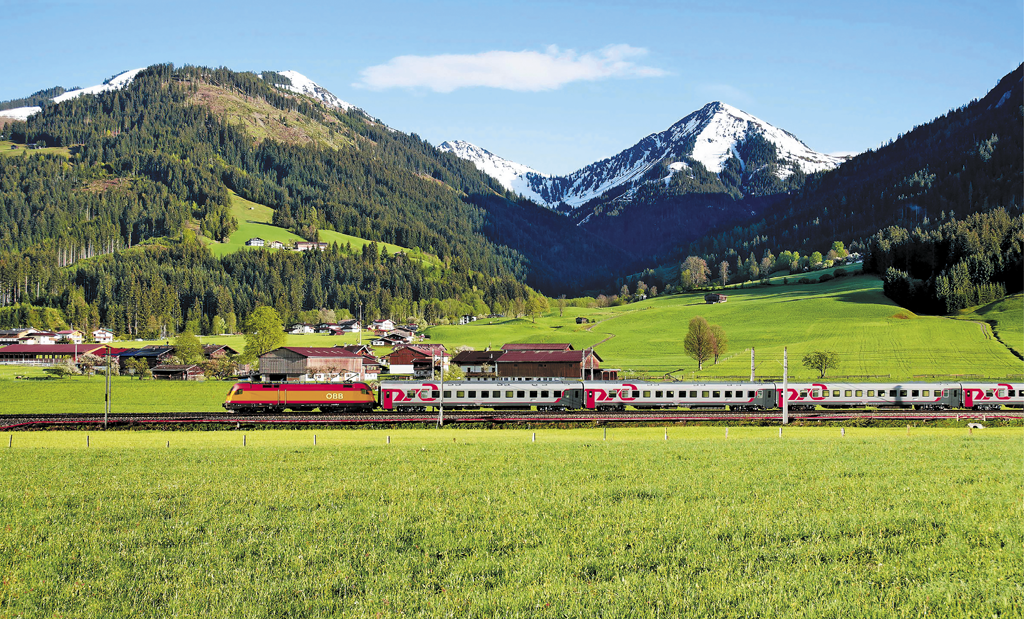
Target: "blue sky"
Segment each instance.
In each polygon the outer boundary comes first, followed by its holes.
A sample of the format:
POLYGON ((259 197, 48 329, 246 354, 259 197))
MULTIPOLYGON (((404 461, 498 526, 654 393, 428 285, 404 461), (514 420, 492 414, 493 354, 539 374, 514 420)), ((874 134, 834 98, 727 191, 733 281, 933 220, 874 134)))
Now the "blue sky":
POLYGON ((115 0, 0 0, 5 41, 0 100, 16 98, 50 86, 91 86, 123 70, 161 62, 228 67, 237 70, 296 70, 398 130, 414 132, 435 144, 447 139, 466 139, 501 156, 550 173, 566 173, 622 150, 713 100, 721 100, 791 132, 817 151, 833 153, 869 149, 986 93, 1004 75, 1024 61, 1024 6, 1019 0, 831 3, 818 0, 764 3, 733 0, 705 3, 653 0, 636 1, 491 2, 454 0, 438 2, 198 2, 186 0, 170 4, 115 0))

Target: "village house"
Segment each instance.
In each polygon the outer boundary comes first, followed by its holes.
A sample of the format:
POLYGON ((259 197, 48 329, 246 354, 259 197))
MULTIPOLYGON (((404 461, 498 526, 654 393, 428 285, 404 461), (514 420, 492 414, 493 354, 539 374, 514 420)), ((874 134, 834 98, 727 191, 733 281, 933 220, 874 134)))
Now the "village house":
POLYGON ((370 326, 370 330, 376 333, 383 334, 391 332, 395 329, 395 323, 389 319, 380 319, 373 321, 370 326))
POLYGON ((32 345, 52 345, 56 344, 57 334, 49 331, 39 331, 34 330, 18 340, 19 344, 32 345))
POLYGON ((362 329, 360 322, 356 319, 339 320, 339 322, 331 327, 330 332, 333 335, 338 335, 350 333, 359 333, 362 329))
POLYGON ((229 346, 216 344, 206 344, 202 346, 202 353, 204 358, 210 360, 217 360, 237 356, 238 352, 229 346))
POLYGON ((387 335, 379 336, 373 339, 370 343, 374 346, 399 346, 410 343, 403 337, 388 334, 387 335))
POLYGON ((318 250, 323 251, 328 248, 328 243, 324 242, 296 241, 294 247, 296 251, 301 251, 318 250))
POLYGON ((265 241, 261 238, 255 237, 250 239, 245 242, 245 246, 256 247, 265 247, 265 241))
POLYGON ((282 249, 284 248, 284 244, 280 241, 276 240, 274 240, 270 242, 269 247, 275 249, 282 249))
POLYGON ((289 334, 312 334, 316 332, 316 329, 313 325, 301 323, 299 323, 291 326, 291 327, 288 331, 289 334))
POLYGON ((84 334, 80 331, 72 329, 68 330, 61 330, 56 333, 57 338, 57 342, 62 343, 80 344, 84 342, 84 334))
POLYGON ((174 347, 170 346, 154 345, 148 345, 141 348, 133 349, 129 349, 119 355, 119 361, 121 370, 126 370, 128 360, 133 359, 144 359, 147 363, 150 369, 163 364, 174 354, 174 347))
POLYGON ((617 378, 617 370, 602 370, 600 366, 601 358, 593 349, 560 351, 546 350, 515 350, 507 351, 496 360, 498 378, 522 379, 539 378, 580 378, 594 380, 613 380, 617 378))
POLYGON ((20 344, 20 339, 37 330, 32 328, 22 327, 23 328, 6 329, 0 330, 0 346, 7 345, 20 344))
POLYGON ((485 350, 483 351, 463 351, 457 354, 452 360, 460 369, 467 380, 480 380, 497 378, 497 366, 496 361, 506 352, 502 350, 485 350))
POLYGON ((442 373, 447 370, 449 363, 449 355, 445 348, 442 344, 429 344, 425 345, 408 345, 399 347, 387 356, 390 374, 409 375, 418 378, 425 378, 442 373))
POLYGON ((98 343, 104 344, 108 344, 112 343, 114 339, 114 334, 110 331, 102 328, 96 330, 92 332, 92 339, 98 343))

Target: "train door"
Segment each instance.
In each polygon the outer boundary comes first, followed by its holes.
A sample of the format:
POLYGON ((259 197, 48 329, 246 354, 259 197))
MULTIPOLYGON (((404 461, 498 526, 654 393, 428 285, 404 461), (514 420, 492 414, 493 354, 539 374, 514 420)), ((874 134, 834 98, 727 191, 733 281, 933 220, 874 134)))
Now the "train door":
POLYGON ((596 409, 596 392, 593 388, 589 388, 585 390, 585 408, 592 410, 596 409))
POLYGON ((560 404, 569 410, 574 410, 582 408, 583 404, 583 390, 579 389, 568 389, 564 391, 560 404))
POLYGON ((764 389, 757 392, 761 396, 756 403, 763 409, 771 409, 775 407, 775 389, 764 389))
POLYGON ((379 398, 381 407, 385 410, 393 410, 393 390, 380 387, 380 394, 379 398))
POLYGON ((288 400, 288 390, 287 392, 288 385, 282 385, 277 391, 279 397, 278 402, 278 408, 283 409, 287 406, 288 400))

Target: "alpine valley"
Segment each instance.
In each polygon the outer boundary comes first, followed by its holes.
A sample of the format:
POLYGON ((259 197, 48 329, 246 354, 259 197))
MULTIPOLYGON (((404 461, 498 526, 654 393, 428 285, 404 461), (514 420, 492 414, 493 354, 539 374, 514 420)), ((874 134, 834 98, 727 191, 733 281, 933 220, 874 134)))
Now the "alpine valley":
MULTIPOLYGON (((206 333, 233 326, 262 304, 274 307, 286 322, 332 311, 435 321, 464 314, 521 313, 540 292, 552 296, 615 291, 631 274, 644 273, 663 290, 680 285, 679 262, 692 253, 711 263, 749 253, 821 250, 842 241, 852 250, 867 250, 875 233, 887 226, 925 226, 961 216, 1003 208, 1007 217, 1020 218, 1022 100, 1019 67, 985 97, 849 161, 815 152, 790 133, 719 101, 709 104, 622 152, 559 178, 502 159, 470 143, 454 141, 435 147, 415 134, 399 132, 295 71, 245 72, 166 64, 120 73, 98 86, 81 89, 50 88, 0 106, 0 325, 70 322, 135 335, 167 335, 186 327, 206 333), (242 236, 258 230, 272 239, 327 242, 326 251, 241 250, 242 236)), ((1007 269, 1019 264, 1020 240, 1005 252, 1007 269)), ((983 277, 1003 277, 1011 271, 1001 268, 983 277)))

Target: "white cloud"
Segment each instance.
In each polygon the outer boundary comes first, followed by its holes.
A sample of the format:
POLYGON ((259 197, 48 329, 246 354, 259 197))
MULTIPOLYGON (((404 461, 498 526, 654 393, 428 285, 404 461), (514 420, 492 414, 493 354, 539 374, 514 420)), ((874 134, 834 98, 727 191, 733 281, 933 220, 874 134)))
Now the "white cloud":
POLYGON ((362 71, 361 80, 353 86, 377 90, 392 88, 423 88, 445 93, 468 87, 487 87, 521 91, 539 91, 556 89, 575 81, 591 81, 610 78, 658 77, 668 74, 663 70, 636 64, 633 59, 646 55, 646 49, 620 44, 608 46, 595 52, 580 54, 573 50, 560 50, 555 46, 550 46, 544 51, 489 51, 471 55, 399 56, 384 64, 370 67, 362 71))

